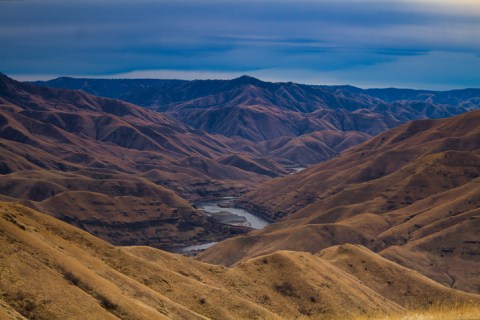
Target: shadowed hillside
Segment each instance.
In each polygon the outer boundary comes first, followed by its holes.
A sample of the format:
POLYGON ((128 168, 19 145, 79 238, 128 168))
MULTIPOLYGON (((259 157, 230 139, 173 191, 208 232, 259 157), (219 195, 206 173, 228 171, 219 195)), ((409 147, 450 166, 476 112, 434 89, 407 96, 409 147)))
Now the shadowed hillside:
POLYGON ((247 76, 243 76, 232 80, 197 80, 193 81, 140 79, 90 79, 60 78, 49 81, 39 81, 34 83, 46 86, 81 90, 96 95, 124 100, 147 108, 161 111, 192 127, 216 134, 237 139, 236 147, 273 157, 280 162, 289 162, 293 165, 309 165, 324 161, 336 156, 342 151, 388 129, 414 119, 443 118, 477 109, 480 105, 480 90, 472 89, 448 91, 443 92, 393 89, 371 89, 367 90, 346 86, 317 86, 292 83, 274 83, 266 82, 247 76))
POLYGON ((247 76, 229 80, 197 80, 193 81, 137 79, 90 79, 60 78, 48 81, 35 82, 45 86, 82 90, 92 94, 125 100, 146 107, 168 112, 178 119, 196 128, 200 128, 227 136, 240 136, 254 141, 269 140, 283 136, 297 136, 319 130, 332 129, 343 131, 356 131, 375 135, 384 130, 413 119, 446 117, 479 108, 480 89, 469 89, 440 92, 436 91, 397 89, 371 89, 365 90, 347 86, 317 86, 292 83, 274 83, 266 82, 247 76))

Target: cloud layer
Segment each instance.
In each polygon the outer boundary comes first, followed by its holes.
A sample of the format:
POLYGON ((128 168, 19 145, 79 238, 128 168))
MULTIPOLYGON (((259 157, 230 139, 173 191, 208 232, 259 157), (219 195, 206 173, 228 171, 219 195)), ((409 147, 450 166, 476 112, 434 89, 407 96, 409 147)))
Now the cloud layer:
POLYGON ((408 0, 278 1, 269 0, 251 1, 180 0, 176 1, 130 0, 114 0, 95 1, 26 0, 22 1, 0 1, 0 71, 20 77, 39 77, 43 75, 134 76, 159 76, 212 78, 247 73, 269 80, 290 80, 313 83, 349 83, 362 86, 402 86, 439 88, 480 86, 480 5, 472 1, 451 1, 408 0))

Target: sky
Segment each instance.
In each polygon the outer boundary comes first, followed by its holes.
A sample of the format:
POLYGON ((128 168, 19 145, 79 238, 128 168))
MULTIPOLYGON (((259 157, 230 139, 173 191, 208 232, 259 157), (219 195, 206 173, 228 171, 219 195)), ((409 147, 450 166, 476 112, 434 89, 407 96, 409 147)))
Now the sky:
POLYGON ((156 0, 0 0, 0 71, 19 80, 43 80, 62 76, 118 78, 230 79, 246 74, 268 81, 290 81, 312 84, 349 84, 361 87, 402 87, 447 90, 457 88, 480 87, 480 0, 274 0, 174 0, 170 1, 156 0))

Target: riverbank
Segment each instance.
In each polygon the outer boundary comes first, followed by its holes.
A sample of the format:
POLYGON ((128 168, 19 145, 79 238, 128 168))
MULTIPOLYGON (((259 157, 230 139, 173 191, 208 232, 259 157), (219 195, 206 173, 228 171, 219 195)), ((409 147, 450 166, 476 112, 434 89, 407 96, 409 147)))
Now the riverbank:
POLYGON ((219 219, 219 222, 228 221, 232 221, 231 223, 225 222, 223 223, 234 225, 241 225, 250 227, 253 229, 262 229, 271 223, 270 222, 242 208, 236 207, 234 202, 235 198, 231 197, 214 200, 205 201, 196 203, 195 207, 205 214, 215 219, 219 219))
MULTIPOLYGON (((257 216, 245 209, 241 208, 235 206, 235 197, 223 197, 218 199, 196 202, 193 206, 204 214, 221 223, 234 226, 244 227, 248 227, 255 230, 262 229, 272 223, 261 217, 257 216)), ((210 242, 206 243, 180 247, 172 248, 172 252, 180 253, 186 255, 194 255, 217 243, 215 242, 210 242)))

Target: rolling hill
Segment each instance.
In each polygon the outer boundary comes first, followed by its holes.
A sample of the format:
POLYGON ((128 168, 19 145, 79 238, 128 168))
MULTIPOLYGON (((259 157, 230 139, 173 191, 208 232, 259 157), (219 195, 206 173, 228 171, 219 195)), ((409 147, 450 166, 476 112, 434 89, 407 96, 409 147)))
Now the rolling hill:
MULTIPOLYGON (((21 271, 30 275, 32 265, 43 268, 42 263, 51 269, 52 282, 62 287, 66 283, 87 294, 82 310, 91 308, 92 316, 130 318, 237 318, 354 317, 393 316, 430 306, 476 304, 479 292, 480 232, 480 151, 479 111, 464 112, 478 108, 477 90, 438 92, 389 89, 363 90, 351 87, 306 86, 290 83, 267 83, 247 76, 229 81, 201 81, 56 79, 59 83, 84 81, 81 89, 100 95, 143 98, 142 107, 125 102, 93 96, 81 91, 40 87, 2 77, 0 84, 0 171, 0 198, 4 201, 22 200, 22 204, 4 204, 6 243, 17 245, 9 252, 29 252, 14 258, 12 265, 28 266, 21 271), (235 203, 277 223, 241 236, 248 229, 223 225, 198 213, 188 201, 221 195, 234 195, 245 192, 235 203), (36 211, 45 212, 117 245, 147 245, 159 247, 219 240, 237 235, 202 252, 196 261, 144 247, 116 248, 36 211), (82 259, 68 253, 70 248, 78 253, 77 239, 92 250, 81 253, 82 259), (286 176, 289 168, 325 161, 300 172, 286 176), (22 232, 39 232, 41 239, 24 238, 22 232), (75 259, 67 259, 47 247, 60 241, 53 247, 75 259), (34 250, 41 252, 37 261, 28 260, 34 250), (81 236, 66 239, 61 231, 81 236)), ((50 309, 48 301, 29 296, 10 265, 14 287, 0 295, 3 314, 31 317, 57 316, 63 308, 50 309)))
POLYGON ((480 297, 445 287, 421 275, 382 258, 365 248, 352 245, 328 248, 315 255, 303 252, 280 251, 245 261, 229 268, 204 263, 148 247, 115 247, 83 231, 49 216, 15 203, 0 202, 0 316, 4 319, 186 319, 283 319, 287 318, 322 319, 359 319, 402 315, 411 310, 423 310, 427 306, 469 307, 470 313, 476 312, 480 297), (364 271, 349 267, 348 261, 357 261, 364 271))
POLYGON ((413 269, 445 285, 472 292, 480 292, 478 265, 480 261, 480 210, 480 130, 480 111, 475 111, 447 119, 414 121, 388 131, 358 146, 349 149, 339 157, 286 177, 269 180, 238 199, 239 205, 279 222, 259 231, 220 243, 201 254, 199 260, 230 265, 245 259, 280 250, 306 251, 314 253, 331 246, 347 243, 361 244, 391 260, 413 269))

